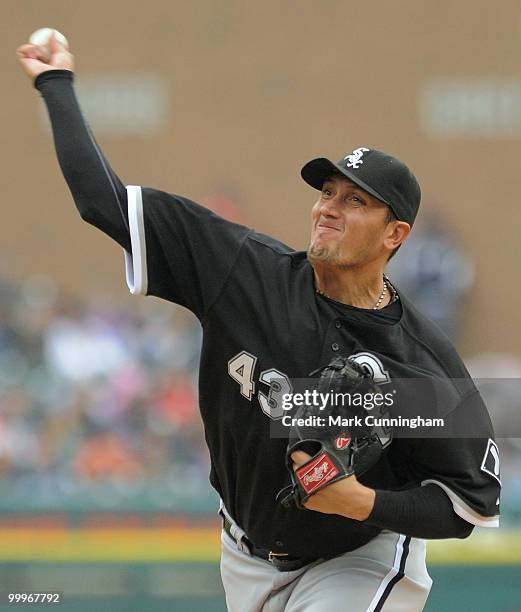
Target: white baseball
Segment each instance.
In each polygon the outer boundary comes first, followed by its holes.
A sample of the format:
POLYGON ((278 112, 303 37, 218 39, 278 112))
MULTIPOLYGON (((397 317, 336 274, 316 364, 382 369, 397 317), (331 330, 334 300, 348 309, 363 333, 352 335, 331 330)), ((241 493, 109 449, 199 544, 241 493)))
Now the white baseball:
POLYGON ((39 46, 44 52, 47 61, 51 58, 50 39, 53 32, 55 36, 56 41, 68 49, 69 46, 66 37, 62 33, 55 29, 51 28, 41 28, 32 33, 28 41, 32 44, 39 46))

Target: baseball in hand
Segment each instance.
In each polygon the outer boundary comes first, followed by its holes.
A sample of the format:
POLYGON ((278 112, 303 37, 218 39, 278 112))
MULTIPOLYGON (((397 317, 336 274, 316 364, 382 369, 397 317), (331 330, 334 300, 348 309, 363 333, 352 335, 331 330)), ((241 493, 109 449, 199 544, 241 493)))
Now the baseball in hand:
POLYGON ((51 56, 50 41, 53 31, 57 42, 68 49, 69 46, 66 38, 62 33, 55 29, 51 28, 41 28, 32 33, 29 39, 29 43, 39 46, 41 48, 45 55, 44 61, 49 61, 51 56))

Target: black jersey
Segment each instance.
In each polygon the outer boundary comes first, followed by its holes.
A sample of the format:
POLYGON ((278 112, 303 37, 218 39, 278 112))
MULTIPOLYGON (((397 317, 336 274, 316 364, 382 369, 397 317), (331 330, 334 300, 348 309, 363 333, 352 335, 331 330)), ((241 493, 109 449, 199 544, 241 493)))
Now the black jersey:
POLYGON ((211 481, 231 515, 258 547, 300 556, 331 556, 363 545, 380 531, 370 524, 332 515, 284 508, 274 500, 278 491, 289 483, 284 461, 287 441, 270 436, 270 423, 282 417, 281 399, 285 380, 304 377, 337 354, 362 356, 366 364, 389 378, 432 377, 461 381, 450 385, 454 401, 446 411, 446 418, 469 419, 482 435, 465 439, 395 439, 385 456, 361 481, 378 489, 399 490, 434 481, 450 496, 455 512, 470 523, 485 526, 497 526, 499 486, 497 452, 488 413, 466 370, 449 340, 402 296, 394 317, 350 307, 316 294, 313 271, 305 253, 292 250, 280 242, 242 226, 227 221, 187 199, 151 189, 128 186, 129 218, 133 254, 127 254, 127 279, 132 292, 158 296, 187 307, 198 317, 204 330, 199 379, 200 406, 211 459, 211 481))

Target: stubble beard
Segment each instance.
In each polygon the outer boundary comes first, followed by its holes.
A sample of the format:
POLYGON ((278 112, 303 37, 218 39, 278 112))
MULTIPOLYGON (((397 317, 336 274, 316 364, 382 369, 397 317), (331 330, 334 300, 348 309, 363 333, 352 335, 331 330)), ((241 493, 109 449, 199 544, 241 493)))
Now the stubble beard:
POLYGON ((308 260, 312 263, 319 263, 326 264, 340 268, 345 268, 349 267, 348 262, 342 257, 338 248, 329 248, 325 246, 315 246, 311 243, 307 251, 308 260))

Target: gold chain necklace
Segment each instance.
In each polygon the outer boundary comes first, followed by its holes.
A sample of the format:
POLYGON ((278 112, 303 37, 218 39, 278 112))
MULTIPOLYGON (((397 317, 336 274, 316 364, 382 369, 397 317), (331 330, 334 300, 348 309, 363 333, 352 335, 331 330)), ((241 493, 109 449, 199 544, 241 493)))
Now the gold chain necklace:
MULTIPOLYGON (((384 276, 383 281, 383 288, 381 293, 377 301, 373 307, 372 309, 374 310, 378 310, 380 306, 380 305, 384 298, 386 293, 387 293, 389 285, 387 280, 384 276)), ((334 299, 319 289, 317 287, 316 292, 317 294, 325 297, 329 299, 334 299)), ((394 300, 394 295, 392 300, 393 302, 394 300)))

